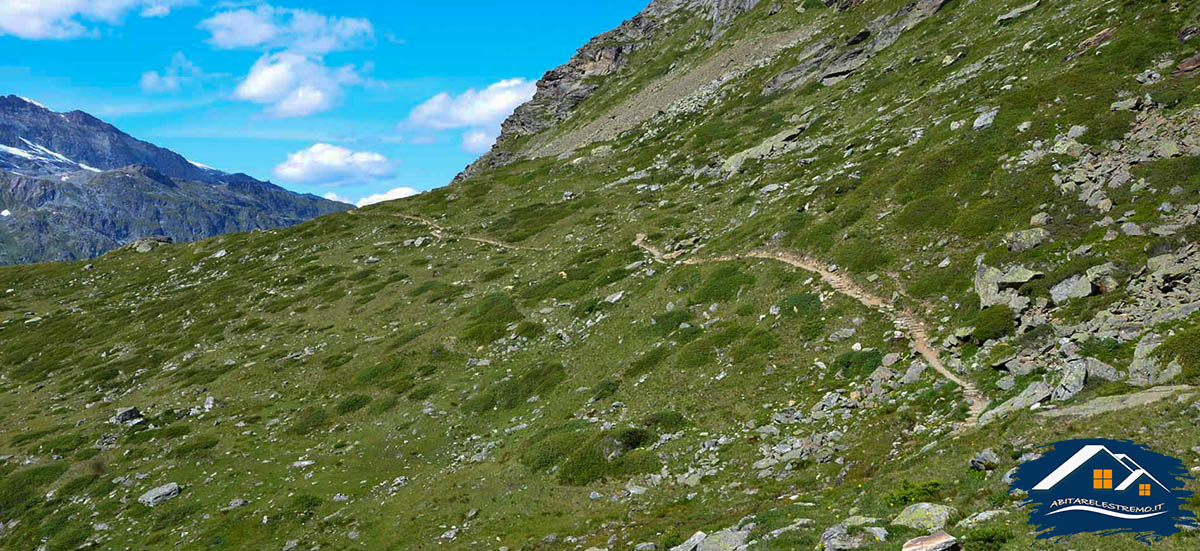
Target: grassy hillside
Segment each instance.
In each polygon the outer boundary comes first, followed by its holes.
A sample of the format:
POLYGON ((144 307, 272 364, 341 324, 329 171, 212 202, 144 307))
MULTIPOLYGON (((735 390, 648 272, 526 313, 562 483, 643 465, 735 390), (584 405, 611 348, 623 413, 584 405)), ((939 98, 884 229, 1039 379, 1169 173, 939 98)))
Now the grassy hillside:
MULTIPOLYGON (((913 23, 905 1, 879 0, 841 11, 818 2, 761 2, 712 39, 712 23, 694 11, 676 12, 566 120, 539 134, 501 140, 514 161, 416 197, 324 217, 284 230, 234 234, 195 243, 116 251, 91 261, 0 268, 0 547, 8 549, 632 549, 645 542, 669 549, 696 533, 740 528, 755 549, 815 549, 837 525, 866 550, 898 549, 905 540, 929 532, 891 522, 909 504, 928 501, 957 509, 946 529, 972 551, 1033 548, 1124 549, 1137 544, 1131 536, 1075 538, 1067 547, 1036 541, 1003 475, 1039 445, 1072 437, 1132 438, 1194 466, 1200 458, 1196 392, 1185 386, 1139 408, 1098 413, 1095 400, 1157 386, 1200 384, 1196 304, 1200 136, 1195 73, 1171 73, 1196 51, 1197 6, 1155 1, 1048 3, 997 23, 1022 3, 950 0, 913 23), (1116 371, 1017 409, 1008 400, 1042 383, 1057 390, 1089 358, 1116 371), (780 75, 826 54, 815 80, 782 86, 780 75), (172 482, 180 495, 149 508, 137 498, 172 482), (968 461, 987 447, 1000 456, 993 470, 973 471, 968 461), (985 268, 1007 271, 1019 266, 1041 275, 996 283, 985 268), (805 269, 751 252, 794 255, 821 268, 805 269), (109 419, 128 406, 139 408, 142 420, 118 425, 109 419), (859 51, 899 30, 898 38, 863 58, 859 51), (744 47, 784 34, 774 50, 744 47), (681 94, 679 81, 717 83, 681 94), (981 419, 964 388, 988 403, 981 419), (982 511, 1000 511, 987 520, 960 521, 982 511), (918 349, 928 344, 944 374, 918 349), (885 528, 885 542, 862 528, 885 528)), ((1155 547, 1193 550, 1200 542, 1190 530, 1155 547)))

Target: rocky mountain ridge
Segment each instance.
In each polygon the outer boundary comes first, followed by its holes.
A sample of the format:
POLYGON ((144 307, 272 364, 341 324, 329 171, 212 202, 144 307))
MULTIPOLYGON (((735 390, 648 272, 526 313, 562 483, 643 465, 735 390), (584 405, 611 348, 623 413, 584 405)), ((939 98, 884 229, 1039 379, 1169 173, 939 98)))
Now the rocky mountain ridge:
POLYGON ((243 174, 229 174, 190 161, 173 152, 139 140, 84 112, 55 113, 35 102, 16 96, 0 97, 0 208, 5 214, 0 217, 0 264, 7 264, 91 258, 142 237, 165 236, 181 241, 192 241, 230 232, 282 227, 352 207, 310 195, 300 195, 243 174))

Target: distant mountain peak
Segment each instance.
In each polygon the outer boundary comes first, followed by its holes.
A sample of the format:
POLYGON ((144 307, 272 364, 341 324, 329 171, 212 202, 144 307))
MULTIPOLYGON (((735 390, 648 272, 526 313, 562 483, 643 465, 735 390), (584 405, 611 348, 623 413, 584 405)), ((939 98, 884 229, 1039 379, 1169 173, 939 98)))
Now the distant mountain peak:
POLYGON ((148 235, 168 235, 176 241, 190 241, 228 232, 281 227, 352 207, 308 194, 298 194, 242 174, 230 174, 187 159, 177 153, 140 140, 83 111, 56 112, 35 101, 18 95, 0 96, 0 205, 7 213, 0 222, 0 264, 91 257, 148 235))

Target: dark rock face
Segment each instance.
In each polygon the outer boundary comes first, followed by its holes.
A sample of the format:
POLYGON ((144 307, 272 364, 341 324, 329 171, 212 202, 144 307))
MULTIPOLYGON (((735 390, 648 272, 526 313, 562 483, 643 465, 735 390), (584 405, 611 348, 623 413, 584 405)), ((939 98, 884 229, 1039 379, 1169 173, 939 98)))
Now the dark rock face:
POLYGON ((759 0, 653 0, 643 11, 611 31, 597 36, 581 47, 567 63, 548 72, 537 83, 537 91, 530 101, 520 106, 502 125, 500 135, 493 149, 469 166, 454 179, 456 183, 482 171, 512 162, 516 157, 504 146, 513 139, 538 133, 570 117, 575 108, 595 92, 597 78, 614 74, 626 66, 630 55, 648 44, 665 20, 681 10, 705 13, 713 22, 712 38, 716 38, 736 17, 755 7, 759 0))
POLYGON ((243 174, 230 174, 194 164, 173 152, 136 139, 83 112, 57 113, 16 96, 0 97, 0 264, 80 259, 93 257, 143 237, 165 236, 181 242, 202 239, 223 233, 283 227, 329 213, 347 210, 351 206, 310 195, 300 195, 243 174))

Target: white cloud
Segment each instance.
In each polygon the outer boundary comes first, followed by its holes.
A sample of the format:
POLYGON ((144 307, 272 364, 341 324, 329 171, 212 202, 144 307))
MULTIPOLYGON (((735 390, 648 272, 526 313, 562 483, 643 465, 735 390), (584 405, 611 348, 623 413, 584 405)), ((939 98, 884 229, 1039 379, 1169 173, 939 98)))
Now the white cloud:
POLYGON ((497 135, 485 130, 476 129, 464 133, 462 145, 464 151, 472 153, 481 154, 487 152, 496 141, 497 135))
POLYGON ((354 66, 336 68, 326 67, 320 58, 286 51, 265 55, 256 61, 250 72, 235 90, 234 97, 268 106, 266 112, 277 117, 300 117, 330 109, 341 99, 343 86, 360 84, 363 80, 354 66))
POLYGON ((275 167, 274 175, 282 180, 297 184, 334 186, 358 182, 368 182, 388 177, 393 174, 394 164, 382 155, 373 152, 353 151, 347 148, 323 143, 318 143, 306 149, 290 154, 285 162, 275 167))
POLYGON ((396 187, 388 190, 382 193, 369 195, 357 200, 350 199, 333 192, 324 193, 324 198, 331 200, 355 205, 361 207, 381 202, 395 200, 417 195, 420 192, 410 187, 396 187))
POLYGON ((50 39, 69 39, 96 33, 94 28, 89 27, 89 23, 119 24, 130 11, 139 10, 141 17, 161 17, 169 14, 173 7, 190 4, 193 0, 0 0, 0 35, 12 35, 20 38, 37 40, 50 39))
POLYGON ((413 126, 435 130, 466 129, 462 137, 462 147, 464 151, 476 154, 484 153, 490 149, 498 136, 501 123, 520 105, 532 98, 536 90, 536 84, 520 77, 498 81, 481 90, 470 89, 457 96, 444 92, 433 97, 414 108, 410 114, 408 121, 413 126))
POLYGON ((516 107, 532 98, 536 90, 536 84, 523 78, 500 80, 481 91, 470 89, 460 95, 454 96, 444 92, 433 97, 413 109, 408 120, 418 126, 436 129, 475 128, 496 127, 514 111, 516 107))
POLYGON ((218 13, 200 23, 198 27, 210 33, 209 41, 213 46, 224 49, 251 48, 284 48, 291 51, 317 55, 331 52, 356 48, 370 42, 374 36, 374 30, 370 21, 363 18, 341 17, 330 17, 308 10, 279 8, 269 5, 261 5, 253 9, 237 9, 218 13))
POLYGON ((175 92, 181 90, 182 84, 195 78, 200 77, 203 73, 200 68, 193 63, 181 52, 177 52, 173 57, 170 65, 163 72, 153 71, 147 71, 141 75, 140 85, 144 92, 175 92))

